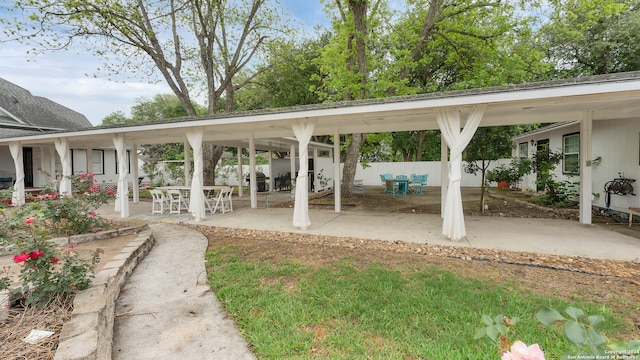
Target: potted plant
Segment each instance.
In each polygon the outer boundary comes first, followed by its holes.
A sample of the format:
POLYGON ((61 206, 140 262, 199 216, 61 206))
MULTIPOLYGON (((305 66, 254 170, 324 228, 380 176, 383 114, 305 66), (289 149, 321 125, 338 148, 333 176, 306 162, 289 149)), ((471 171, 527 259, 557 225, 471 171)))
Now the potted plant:
POLYGON ((532 169, 531 165, 532 163, 530 159, 517 157, 511 160, 509 164, 503 164, 498 166, 494 169, 487 172, 487 180, 497 182, 498 188, 510 188, 508 187, 516 188, 518 184, 522 181, 523 177, 531 173, 532 169))
POLYGON ((496 182, 499 189, 500 188, 508 188, 511 183, 512 172, 511 171, 506 164, 502 164, 491 170, 489 170, 486 177, 488 182, 496 182))

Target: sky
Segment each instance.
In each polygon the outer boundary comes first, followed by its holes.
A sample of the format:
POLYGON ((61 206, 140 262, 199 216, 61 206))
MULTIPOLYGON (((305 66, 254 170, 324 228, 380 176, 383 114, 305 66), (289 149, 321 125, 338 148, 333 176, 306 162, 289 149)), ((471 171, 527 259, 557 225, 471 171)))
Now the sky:
MULTIPOLYGON (((99 125, 104 117, 116 111, 121 111, 128 116, 131 107, 139 98, 151 98, 157 94, 173 93, 164 82, 151 84, 144 79, 131 78, 113 82, 104 77, 92 77, 103 63, 102 59, 94 57, 87 51, 83 52, 76 48, 70 51, 55 52, 39 55, 34 58, 27 55, 28 47, 17 43, 0 42, 0 77, 30 91, 33 95, 47 98, 85 115, 93 125, 99 125)), ((325 26, 327 22, 319 0, 280 0, 283 6, 289 10, 292 18, 306 28, 311 29, 318 24, 325 26)))

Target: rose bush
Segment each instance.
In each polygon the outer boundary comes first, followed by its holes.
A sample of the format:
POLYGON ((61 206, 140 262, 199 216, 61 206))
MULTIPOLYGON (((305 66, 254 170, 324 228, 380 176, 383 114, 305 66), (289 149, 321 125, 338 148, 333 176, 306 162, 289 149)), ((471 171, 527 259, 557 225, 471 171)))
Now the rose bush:
MULTIPOLYGON (((59 196, 48 188, 31 202, 12 210, 5 210, 2 215, 7 225, 2 234, 4 241, 13 245, 14 261, 22 267, 19 276, 22 285, 12 290, 14 298, 24 299, 25 304, 44 305, 57 296, 66 296, 88 287, 93 277, 93 271, 99 259, 99 248, 89 260, 82 259, 71 248, 61 249, 49 239, 54 235, 72 235, 96 230, 105 227, 106 221, 97 215, 95 210, 114 196, 113 192, 95 186, 93 174, 83 174, 72 178, 73 193, 63 196, 59 196)), ((6 273, 0 280, 0 289, 10 288, 9 277, 6 273)))

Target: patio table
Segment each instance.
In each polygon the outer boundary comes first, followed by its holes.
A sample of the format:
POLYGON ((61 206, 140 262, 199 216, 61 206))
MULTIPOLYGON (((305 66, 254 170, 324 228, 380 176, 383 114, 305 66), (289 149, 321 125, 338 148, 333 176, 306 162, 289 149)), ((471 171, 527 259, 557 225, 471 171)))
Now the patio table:
POLYGON ((410 181, 409 179, 403 179, 396 178, 392 179, 388 179, 392 184, 391 189, 392 193, 392 197, 396 198, 395 197, 396 191, 395 185, 398 184, 398 193, 402 193, 406 198, 406 196, 410 181))

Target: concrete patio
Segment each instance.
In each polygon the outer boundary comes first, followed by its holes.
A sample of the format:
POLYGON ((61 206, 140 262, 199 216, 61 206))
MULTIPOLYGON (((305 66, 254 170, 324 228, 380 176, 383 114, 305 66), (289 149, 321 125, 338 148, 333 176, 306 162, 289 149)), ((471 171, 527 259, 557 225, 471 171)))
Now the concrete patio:
MULTIPOLYGON (((467 238, 455 243, 442 235, 442 219, 437 215, 396 213, 346 207, 338 214, 332 209, 309 209, 311 225, 307 230, 295 229, 292 224, 293 208, 272 207, 273 205, 292 200, 290 193, 277 193, 270 196, 269 209, 265 207, 265 199, 261 199, 256 209, 250 208, 248 198, 234 198, 234 212, 207 214, 207 218, 197 223, 189 212, 178 215, 151 215, 151 202, 130 203, 130 216, 154 222, 187 223, 209 226, 275 231, 370 239, 384 241, 401 241, 434 245, 445 245, 541 253, 545 254, 577 256, 604 259, 627 260, 640 260, 640 239, 608 230, 596 225, 585 225, 573 220, 498 217, 466 216, 467 238)), ((112 217, 117 216, 112 205, 105 205, 99 211, 101 215, 112 217)), ((439 202, 440 194, 433 191, 423 197, 425 202, 439 202)))

